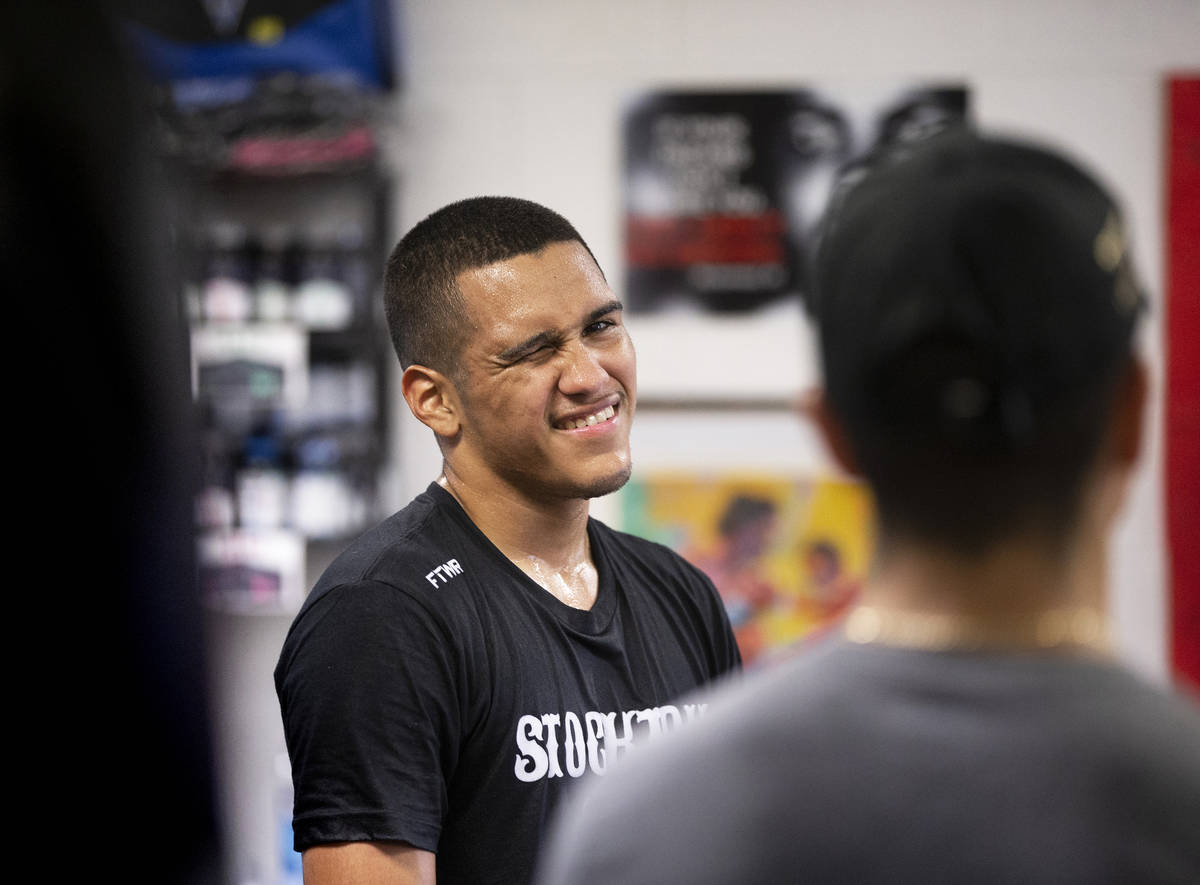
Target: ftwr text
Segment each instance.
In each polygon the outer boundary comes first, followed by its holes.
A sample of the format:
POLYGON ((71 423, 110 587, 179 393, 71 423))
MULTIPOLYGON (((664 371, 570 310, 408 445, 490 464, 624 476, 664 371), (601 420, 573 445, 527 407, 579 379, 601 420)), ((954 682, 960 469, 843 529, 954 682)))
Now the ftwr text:
POLYGON ((452 578, 463 573, 463 569, 459 564, 456 559, 452 559, 442 565, 439 565, 425 576, 432 586, 437 587, 441 584, 445 584, 452 578))

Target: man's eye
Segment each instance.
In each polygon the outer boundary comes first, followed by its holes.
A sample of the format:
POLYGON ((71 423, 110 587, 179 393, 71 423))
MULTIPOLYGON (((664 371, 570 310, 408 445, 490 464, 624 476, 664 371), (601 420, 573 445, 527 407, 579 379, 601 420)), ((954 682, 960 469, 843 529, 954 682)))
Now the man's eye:
POLYGON ((519 363, 525 361, 536 360, 548 354, 552 349, 550 345, 544 344, 527 351, 518 356, 515 362, 519 363))
POLYGON ((589 325, 585 331, 590 334, 603 331, 616 325, 612 320, 600 320, 589 325))

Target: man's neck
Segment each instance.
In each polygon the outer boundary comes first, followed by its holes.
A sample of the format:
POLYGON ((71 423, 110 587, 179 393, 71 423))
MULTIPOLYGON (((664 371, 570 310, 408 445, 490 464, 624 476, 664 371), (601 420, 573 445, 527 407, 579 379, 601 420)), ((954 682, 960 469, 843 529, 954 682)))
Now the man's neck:
POLYGON ((533 580, 570 607, 588 610, 594 604, 598 588, 597 573, 592 559, 587 530, 589 503, 587 499, 558 499, 534 501, 503 485, 472 483, 457 473, 448 465, 444 465, 443 473, 437 482, 454 496, 474 523, 503 554, 533 580))
POLYGON ((846 625, 852 638, 934 647, 977 646, 999 647, 1101 645, 1106 641, 1104 622, 1106 549, 1102 542, 1093 537, 1078 539, 1063 552, 1053 552, 1034 543, 1015 541, 1002 544, 979 556, 959 556, 922 545, 898 543, 886 546, 875 573, 863 589, 860 609, 846 625))

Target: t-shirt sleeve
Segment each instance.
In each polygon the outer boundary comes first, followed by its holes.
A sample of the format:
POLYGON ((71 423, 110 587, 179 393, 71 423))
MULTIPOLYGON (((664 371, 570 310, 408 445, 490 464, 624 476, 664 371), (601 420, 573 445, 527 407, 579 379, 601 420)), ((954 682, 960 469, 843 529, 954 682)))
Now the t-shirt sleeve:
POLYGON ((453 651, 444 626, 413 594, 374 581, 336 586, 305 611, 289 632, 275 675, 292 770, 295 796, 293 827, 295 848, 300 852, 316 844, 343 841, 403 841, 425 850, 436 851, 460 730, 453 651))

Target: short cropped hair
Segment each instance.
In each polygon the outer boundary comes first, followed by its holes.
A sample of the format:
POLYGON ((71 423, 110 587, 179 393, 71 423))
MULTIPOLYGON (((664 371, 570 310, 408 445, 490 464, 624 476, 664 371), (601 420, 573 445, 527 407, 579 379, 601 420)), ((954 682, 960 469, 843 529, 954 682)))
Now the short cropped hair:
POLYGON ((841 184, 823 222, 809 304, 818 329, 828 402, 875 497, 882 537, 905 537, 971 557, 1016 534, 1038 538, 1060 550, 1077 520, 1081 491, 1112 413, 1117 387, 1132 360, 1132 335, 1146 301, 1132 269, 1119 208, 1104 186, 1071 159, 1036 145, 959 130, 931 138, 926 144, 878 154, 841 184))
POLYGON ((529 200, 503 196, 484 196, 461 200, 439 209, 415 225, 395 246, 386 264, 384 283, 384 307, 393 346, 402 367, 419 364, 455 377, 463 348, 475 330, 456 279, 461 273, 525 254, 537 253, 553 242, 578 242, 595 259, 583 238, 569 221, 554 211, 529 200))

